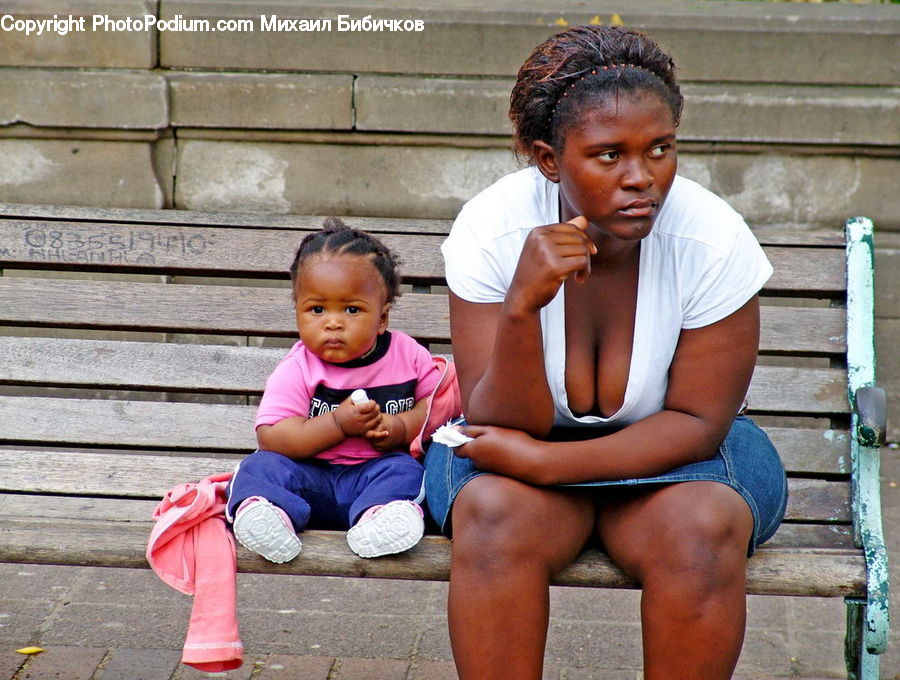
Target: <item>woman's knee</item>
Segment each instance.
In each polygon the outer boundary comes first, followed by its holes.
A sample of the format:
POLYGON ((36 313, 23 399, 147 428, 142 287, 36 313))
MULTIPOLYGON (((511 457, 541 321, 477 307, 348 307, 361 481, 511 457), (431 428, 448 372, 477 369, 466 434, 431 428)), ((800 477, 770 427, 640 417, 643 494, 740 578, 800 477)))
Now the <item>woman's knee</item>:
POLYGON ((524 565, 539 566, 552 573, 568 564, 577 554, 588 538, 593 520, 593 504, 573 494, 571 499, 562 494, 541 489, 512 480, 496 476, 482 476, 474 479, 458 494, 453 506, 453 542, 454 560, 483 568, 508 568, 510 564, 518 568, 524 565))
POLYGON ((710 482, 703 491, 682 489, 654 507, 649 507, 644 520, 644 535, 629 547, 618 551, 623 554, 624 568, 645 583, 656 581, 690 587, 696 595, 714 591, 729 584, 744 580, 747 551, 753 528, 752 514, 741 497, 726 485, 710 482))

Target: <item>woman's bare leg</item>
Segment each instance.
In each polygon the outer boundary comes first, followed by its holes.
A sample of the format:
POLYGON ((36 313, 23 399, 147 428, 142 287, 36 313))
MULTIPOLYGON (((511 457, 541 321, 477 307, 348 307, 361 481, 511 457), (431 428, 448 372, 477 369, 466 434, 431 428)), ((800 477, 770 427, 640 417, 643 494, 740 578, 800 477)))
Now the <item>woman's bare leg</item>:
POLYGON ((461 680, 540 680, 549 616, 549 577, 573 560, 589 538, 595 519, 594 503, 590 495, 577 491, 564 491, 535 487, 501 476, 481 476, 470 481, 457 496, 452 510, 453 540, 448 615, 453 654, 461 680))
POLYGON ((752 516, 746 502, 731 488, 717 482, 686 482, 637 493, 631 492, 614 495, 601 505, 598 523, 599 533, 610 556, 623 570, 643 585, 642 612, 645 680, 671 680, 690 679, 717 680, 730 678, 739 657, 744 636, 746 605, 745 585, 747 550, 753 526, 752 516))

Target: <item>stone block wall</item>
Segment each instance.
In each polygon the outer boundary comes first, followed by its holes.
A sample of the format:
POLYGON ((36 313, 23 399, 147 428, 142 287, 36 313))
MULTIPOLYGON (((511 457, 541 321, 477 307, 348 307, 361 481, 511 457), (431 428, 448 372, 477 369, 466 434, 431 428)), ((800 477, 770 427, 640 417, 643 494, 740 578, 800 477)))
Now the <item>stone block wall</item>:
POLYGON ((854 213, 871 216, 878 226, 878 337, 883 379, 900 404, 900 190, 900 7, 893 5, 762 3, 703 0, 600 0, 587 6, 578 0, 477 2, 473 0, 350 0, 334 3, 275 0, 90 0, 75 5, 59 0, 0 0, 0 201, 120 207, 449 218, 473 193, 515 167, 506 110, 514 73, 531 48, 561 27, 581 23, 623 24, 645 30, 674 54, 687 103, 679 135, 680 171, 727 198, 752 224, 833 229, 854 213), (372 30, 378 21, 396 20, 413 31, 372 30))

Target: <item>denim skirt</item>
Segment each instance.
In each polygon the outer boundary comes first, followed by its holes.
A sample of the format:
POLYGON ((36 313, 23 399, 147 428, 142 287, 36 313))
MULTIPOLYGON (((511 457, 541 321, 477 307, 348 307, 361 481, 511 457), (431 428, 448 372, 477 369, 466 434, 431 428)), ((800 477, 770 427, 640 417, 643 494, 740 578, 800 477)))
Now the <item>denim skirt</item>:
MULTIPOLYGON (((726 438, 712 458, 678 467, 666 473, 650 477, 563 485, 574 488, 594 487, 619 488, 669 484, 690 481, 713 481, 725 484, 736 490, 747 503, 752 513, 754 529, 747 554, 752 554, 758 546, 774 534, 783 518, 787 500, 787 484, 783 465, 777 452, 765 432, 746 416, 738 416, 734 422, 726 438)), ((432 517, 444 533, 449 536, 451 531, 450 520, 452 503, 464 485, 477 476, 490 473, 478 470, 469 459, 456 457, 448 446, 432 442, 427 451, 425 459, 425 481, 426 501, 432 517)), ((592 436, 603 436, 594 429, 592 436)), ((592 431, 579 429, 586 434, 592 431)))

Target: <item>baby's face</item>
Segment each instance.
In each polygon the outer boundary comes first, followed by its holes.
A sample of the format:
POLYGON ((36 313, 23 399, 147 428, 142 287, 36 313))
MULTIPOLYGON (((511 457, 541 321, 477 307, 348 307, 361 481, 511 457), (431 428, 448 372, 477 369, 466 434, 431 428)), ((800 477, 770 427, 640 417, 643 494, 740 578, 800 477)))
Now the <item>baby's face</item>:
POLYGON ((309 350, 324 360, 333 363, 344 363, 360 357, 372 349, 378 337, 387 327, 389 306, 386 302, 386 287, 378 271, 366 256, 324 254, 312 257, 301 265, 294 288, 297 326, 300 337, 309 350))

